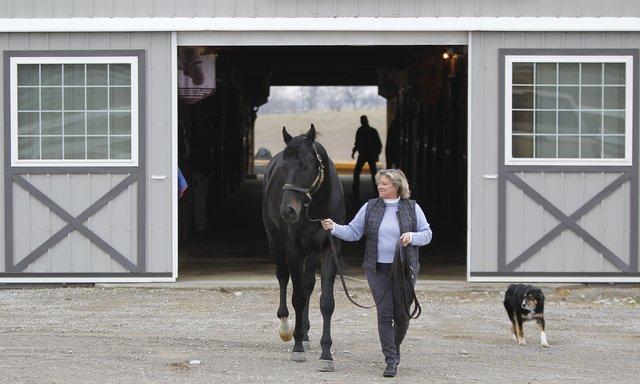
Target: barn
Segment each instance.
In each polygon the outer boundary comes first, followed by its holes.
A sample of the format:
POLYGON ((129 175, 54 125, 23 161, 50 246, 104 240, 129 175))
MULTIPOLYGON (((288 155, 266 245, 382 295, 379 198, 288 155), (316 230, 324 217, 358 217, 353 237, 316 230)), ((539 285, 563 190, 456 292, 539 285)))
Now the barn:
POLYGON ((640 46, 640 4, 632 0, 593 1, 511 0, 359 0, 337 1, 301 0, 152 0, 27 1, 5 0, 0 10, 0 48, 2 52, 4 145, 0 146, 3 156, 2 220, 0 283, 172 282, 179 276, 179 240, 191 234, 178 203, 178 165, 188 161, 190 151, 181 148, 197 126, 206 126, 213 199, 222 199, 253 176, 253 132, 257 109, 267 101, 271 85, 370 85, 387 100, 387 164, 406 170, 416 199, 426 207, 442 252, 462 247, 467 281, 640 282, 638 259, 638 50, 640 46), (206 56, 215 58, 211 96, 192 104, 178 100, 178 80, 206 56))

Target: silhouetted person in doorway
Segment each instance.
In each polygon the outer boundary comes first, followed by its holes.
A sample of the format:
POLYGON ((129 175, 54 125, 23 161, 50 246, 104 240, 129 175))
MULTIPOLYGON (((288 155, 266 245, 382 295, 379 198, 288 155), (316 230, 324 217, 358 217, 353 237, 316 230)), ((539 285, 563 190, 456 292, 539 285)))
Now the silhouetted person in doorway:
POLYGON ((356 152, 358 152, 358 158, 354 170, 354 177, 352 191, 352 195, 357 198, 359 197, 360 174, 365 163, 369 164, 374 193, 376 190, 375 176, 377 172, 376 162, 378 161, 382 148, 382 144, 377 130, 369 125, 368 119, 366 115, 360 116, 361 125, 357 131, 354 145, 351 156, 353 159, 356 152))

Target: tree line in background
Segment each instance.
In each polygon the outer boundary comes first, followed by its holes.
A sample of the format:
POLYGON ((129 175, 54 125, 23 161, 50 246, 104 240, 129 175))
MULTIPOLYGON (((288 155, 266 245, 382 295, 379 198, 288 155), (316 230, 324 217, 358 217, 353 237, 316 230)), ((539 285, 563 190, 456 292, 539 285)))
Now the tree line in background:
POLYGON ((259 108, 258 115, 292 113, 300 113, 318 110, 337 111, 349 109, 359 110, 380 108, 386 105, 386 100, 377 94, 377 87, 373 86, 275 86, 270 88, 270 95, 267 103, 259 108))

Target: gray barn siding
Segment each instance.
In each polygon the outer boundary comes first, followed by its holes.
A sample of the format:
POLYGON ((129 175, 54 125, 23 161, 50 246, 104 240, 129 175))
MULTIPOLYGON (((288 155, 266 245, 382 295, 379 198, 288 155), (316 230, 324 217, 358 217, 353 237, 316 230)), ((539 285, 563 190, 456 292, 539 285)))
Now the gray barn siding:
MULTIPOLYGON (((143 49, 147 52, 146 115, 147 140, 146 157, 147 173, 147 243, 146 272, 172 272, 171 216, 171 184, 176 178, 171 173, 171 157, 166 155, 171 151, 171 33, 57 33, 53 34, 37 33, 0 34, 0 51, 9 50, 100 50, 143 49), (168 175, 166 180, 152 181, 148 178, 153 174, 168 175)), ((27 268, 24 272, 125 272, 124 268, 82 235, 74 231, 27 268)), ((136 261, 137 235, 137 223, 135 215, 137 204, 137 183, 126 190, 84 224, 131 261, 136 261)), ((75 216, 125 177, 121 175, 29 175, 24 177, 75 216)), ((14 184, 14 249, 16 263, 53 234, 66 223, 21 188, 14 184)), ((4 229, 4 205, 0 205, 0 223, 4 229)), ((0 259, 0 272, 4 272, 5 262, 0 259)), ((0 249, 4 249, 4 236, 0 236, 0 249)), ((4 147, 4 135, 0 135, 0 147, 4 147)), ((0 188, 0 200, 4 201, 4 190, 0 188)), ((4 120, 4 109, 0 109, 0 119, 4 120)))
MULTIPOLYGON (((471 191, 469 204, 471 208, 470 272, 486 272, 497 271, 497 179, 485 179, 482 175, 498 173, 498 155, 497 138, 499 126, 498 105, 498 48, 640 48, 640 33, 603 33, 473 32, 471 38, 471 104, 470 179, 471 191)), ((569 229, 564 232, 518 268, 516 272, 619 272, 616 268, 569 229)), ((629 204, 630 184, 627 182, 577 222, 581 226, 626 262, 630 262, 629 204)), ((550 174, 537 172, 533 173, 519 173, 520 177, 565 213, 571 213, 618 176, 618 174, 550 174)), ((557 220, 517 188, 507 182, 507 263, 557 224, 557 220)))
POLYGON ((601 17, 640 17, 640 6, 636 0, 612 0, 604 2, 600 0, 495 0, 235 0, 95 0, 0 0, 0 18, 10 18, 123 17, 461 17, 482 17, 507 16, 514 17, 537 16, 560 17, 564 16, 601 17))

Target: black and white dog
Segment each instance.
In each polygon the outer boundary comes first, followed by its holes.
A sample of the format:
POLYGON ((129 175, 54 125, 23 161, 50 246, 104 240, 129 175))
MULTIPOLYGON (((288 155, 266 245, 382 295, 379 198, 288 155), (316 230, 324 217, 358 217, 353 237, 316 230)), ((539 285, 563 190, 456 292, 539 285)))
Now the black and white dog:
POLYGON ((548 344, 545 333, 544 306, 544 295, 541 289, 529 285, 519 284, 511 284, 506 291, 504 301, 504 306, 512 325, 512 339, 516 340, 519 345, 526 345, 523 329, 523 322, 531 320, 535 320, 540 330, 540 342, 543 347, 548 347, 548 344))

